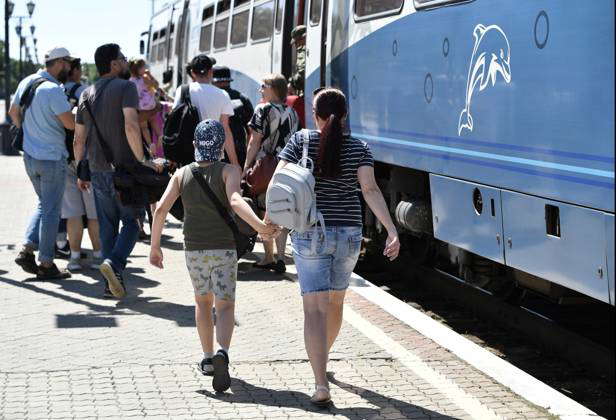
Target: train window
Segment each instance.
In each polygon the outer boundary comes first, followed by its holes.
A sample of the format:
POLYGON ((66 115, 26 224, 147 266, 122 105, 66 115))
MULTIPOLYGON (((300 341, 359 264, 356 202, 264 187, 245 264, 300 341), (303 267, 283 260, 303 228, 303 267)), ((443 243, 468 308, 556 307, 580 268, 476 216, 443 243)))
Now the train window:
POLYGON ((231 38, 231 45, 239 45, 247 43, 249 20, 249 9, 241 12, 234 14, 232 19, 231 38))
POLYGON ((254 7, 253 14, 251 34, 251 39, 256 41, 269 39, 272 35, 274 12, 274 4, 273 0, 271 0, 254 7))
POLYGON ((402 0, 355 0, 355 16, 358 18, 375 18, 398 13, 401 11, 404 1, 402 0))
POLYGON ((202 17, 202 21, 204 21, 214 16, 214 6, 210 6, 203 9, 202 17))
POLYGON ((276 16, 275 21, 275 30, 277 33, 281 31, 282 27, 283 18, 284 6, 285 1, 283 0, 277 0, 276 16))
POLYGON ((152 37, 152 41, 156 41, 158 38, 158 34, 159 36, 158 32, 154 32, 154 33, 152 37))
POLYGON ((214 49, 219 49, 226 48, 227 44, 227 38, 229 22, 229 18, 224 18, 216 21, 214 31, 214 49))
POLYGON ((206 53, 210 51, 212 38, 212 24, 209 24, 202 27, 201 29, 199 45, 199 50, 206 53))
POLYGON ((163 61, 165 57, 166 48, 166 44, 167 43, 163 42, 158 45, 158 53, 157 57, 158 61, 163 61))
POLYGON ((170 34, 173 34, 174 33, 175 25, 176 24, 171 24, 170 30, 170 34))
POLYGON ((473 1, 471 0, 414 0, 415 8, 417 9, 432 8, 443 5, 453 3, 459 3, 473 1))
POLYGON ((236 0, 234 4, 235 9, 236 8, 241 5, 248 3, 250 3, 250 0, 236 0))
POLYGON ((219 15, 224 12, 230 10, 231 2, 231 0, 220 0, 217 5, 217 15, 219 15))
POLYGON ((166 28, 164 28, 159 31, 159 38, 164 38, 166 34, 166 28))
POLYGON ((313 0, 311 1, 310 12, 310 23, 313 25, 318 25, 320 22, 321 18, 322 0, 313 0))

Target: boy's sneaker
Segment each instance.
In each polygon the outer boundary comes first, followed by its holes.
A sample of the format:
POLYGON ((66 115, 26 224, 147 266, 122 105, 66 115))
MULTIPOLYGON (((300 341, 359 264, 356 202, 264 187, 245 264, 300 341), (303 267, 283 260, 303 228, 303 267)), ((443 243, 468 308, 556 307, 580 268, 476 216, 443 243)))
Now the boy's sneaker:
POLYGON ((71 258, 67 266, 67 269, 72 272, 73 271, 79 271, 83 270, 83 266, 81 265, 80 260, 71 258))
POLYGON ((101 264, 99 269, 101 273, 107 282, 108 287, 114 297, 119 298, 124 297, 126 293, 123 280, 121 273, 114 268, 110 260, 106 259, 101 264))
POLYGON ((212 358, 205 358, 198 364, 198 368, 201 373, 206 376, 212 376, 214 372, 214 370, 212 362, 212 358))
POLYGON ((212 360, 213 370, 214 368, 212 386, 216 392, 223 392, 230 388, 231 380, 228 369, 229 363, 229 359, 228 355, 224 350, 220 349, 213 357, 212 360))
POLYGON ((37 279, 44 280, 51 280, 71 278, 71 274, 65 270, 59 270, 55 264, 53 264, 49 267, 45 267, 41 265, 38 268, 37 279))
POLYGON ((38 266, 36 263, 34 254, 26 251, 20 251, 14 262, 19 265, 25 272, 32 274, 38 274, 38 266))

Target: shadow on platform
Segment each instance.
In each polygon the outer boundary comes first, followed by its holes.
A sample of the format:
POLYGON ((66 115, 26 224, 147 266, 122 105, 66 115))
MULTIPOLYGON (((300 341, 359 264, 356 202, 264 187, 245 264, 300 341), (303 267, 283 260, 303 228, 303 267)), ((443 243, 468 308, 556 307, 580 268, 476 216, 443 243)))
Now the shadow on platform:
POLYGON ((197 393, 216 400, 238 404, 256 404, 275 407, 303 409, 308 412, 336 415, 351 420, 360 420, 378 418, 388 418, 392 415, 398 417, 411 417, 415 419, 429 419, 433 418, 446 419, 455 419, 455 417, 447 416, 398 399, 391 398, 367 389, 345 383, 334 378, 334 374, 328 371, 328 377, 331 383, 350 393, 355 394, 374 407, 358 407, 341 408, 335 407, 335 399, 329 407, 321 408, 314 406, 310 401, 310 396, 302 392, 287 390, 275 390, 264 387, 255 386, 241 379, 233 378, 231 384, 231 393, 216 393, 209 390, 198 390, 197 393))

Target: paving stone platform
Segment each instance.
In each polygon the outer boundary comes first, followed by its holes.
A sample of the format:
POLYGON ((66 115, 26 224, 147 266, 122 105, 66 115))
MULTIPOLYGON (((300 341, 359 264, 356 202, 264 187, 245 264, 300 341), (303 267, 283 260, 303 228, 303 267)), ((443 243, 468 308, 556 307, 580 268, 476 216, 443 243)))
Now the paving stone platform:
POLYGON ((316 418, 364 419, 493 418, 546 418, 550 417, 354 292, 348 292, 344 326, 332 353, 329 367, 334 405, 328 409, 316 409, 308 402, 314 385, 303 342, 303 320, 298 286, 294 274, 280 275, 251 271, 251 263, 258 257, 258 252, 240 263, 240 280, 237 291, 237 322, 231 352, 233 382, 229 393, 213 394, 211 380, 194 370, 201 353, 195 328, 192 290, 183 258, 181 226, 170 218, 165 233, 165 271, 158 270, 147 263, 148 245, 140 242, 132 255, 127 278, 128 297, 121 301, 102 299, 101 274, 90 269, 63 281, 41 282, 22 272, 13 262, 36 198, 26 176, 21 158, 0 156, 0 216, 0 419, 175 418, 223 419, 316 418))

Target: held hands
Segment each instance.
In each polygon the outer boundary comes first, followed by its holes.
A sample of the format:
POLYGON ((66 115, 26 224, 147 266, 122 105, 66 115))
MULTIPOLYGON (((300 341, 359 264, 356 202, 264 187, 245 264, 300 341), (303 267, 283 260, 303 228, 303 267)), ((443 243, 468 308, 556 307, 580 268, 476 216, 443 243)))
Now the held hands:
POLYGON ((281 232, 281 227, 273 224, 271 222, 266 216, 262 222, 263 224, 261 228, 257 230, 262 239, 267 240, 271 240, 276 238, 281 232))
POLYGON ((151 247, 149 259, 150 260, 150 264, 161 269, 163 269, 163 256, 162 249, 159 247, 151 247))
POLYGON ((387 257, 391 261, 395 260, 398 257, 400 249, 400 244, 397 232, 393 231, 388 234, 386 241, 385 248, 382 254, 387 257))

